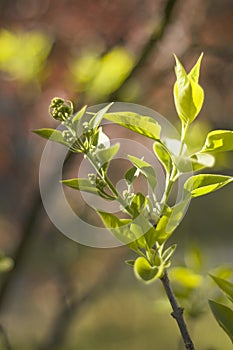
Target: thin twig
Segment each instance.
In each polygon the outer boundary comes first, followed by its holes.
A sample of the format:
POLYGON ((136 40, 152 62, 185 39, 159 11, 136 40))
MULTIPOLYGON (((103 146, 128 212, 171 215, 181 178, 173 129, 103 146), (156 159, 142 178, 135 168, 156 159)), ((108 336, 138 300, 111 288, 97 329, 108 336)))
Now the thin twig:
POLYGON ((166 270, 161 278, 161 279, 164 289, 172 307, 173 312, 171 314, 173 318, 175 318, 176 321, 180 330, 181 335, 184 343, 187 350, 195 350, 194 345, 189 334, 186 324, 184 320, 183 313, 184 309, 179 306, 171 286, 170 281, 168 277, 167 271, 166 270))

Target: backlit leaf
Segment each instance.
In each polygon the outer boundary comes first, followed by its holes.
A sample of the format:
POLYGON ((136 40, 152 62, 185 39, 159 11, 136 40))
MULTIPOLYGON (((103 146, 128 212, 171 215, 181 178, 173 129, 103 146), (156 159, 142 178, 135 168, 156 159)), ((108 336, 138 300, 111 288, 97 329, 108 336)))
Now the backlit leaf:
POLYGON ((32 130, 32 132, 42 137, 51 141, 53 141, 64 145, 68 147, 70 147, 69 143, 65 141, 64 142, 63 136, 61 131, 49 128, 41 128, 43 129, 32 130))
POLYGON ((156 267, 152 267, 145 257, 138 257, 135 262, 134 267, 134 271, 136 276, 139 280, 143 280, 146 283, 152 282, 153 281, 160 277, 159 271, 159 268, 155 266, 156 267))
POLYGON ((113 113, 105 113, 104 118, 115 123, 120 125, 133 131, 140 134, 155 140, 159 140, 160 136, 161 126, 153 118, 145 116, 142 116, 136 113, 130 112, 117 112, 113 113))
POLYGON ((232 151, 233 149, 233 131, 227 130, 215 130, 208 133, 208 134, 204 145, 201 151, 202 152, 215 152, 232 151))
POLYGON ((233 181, 233 177, 229 176, 218 175, 208 174, 201 174, 190 177, 186 182, 185 181, 184 188, 185 190, 193 196, 191 197, 196 197, 210 193, 219 189, 233 181))
POLYGON ((135 167, 140 170, 143 175, 145 176, 148 181, 149 185, 150 185, 153 192, 157 183, 156 176, 155 172, 152 166, 148 163, 143 160, 133 156, 128 155, 129 160, 130 160, 135 167))
POLYGON ((219 287, 229 298, 233 303, 233 283, 224 279, 211 275, 210 275, 211 277, 219 287))

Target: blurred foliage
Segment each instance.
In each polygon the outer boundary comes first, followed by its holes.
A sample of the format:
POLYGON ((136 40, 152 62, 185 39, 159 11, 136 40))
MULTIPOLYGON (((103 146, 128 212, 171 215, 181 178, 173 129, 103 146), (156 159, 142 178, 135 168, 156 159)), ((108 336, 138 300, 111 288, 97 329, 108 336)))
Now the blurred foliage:
POLYGON ((52 45, 52 40, 48 35, 38 31, 22 32, 15 32, 2 29, 0 32, 0 70, 6 73, 12 79, 17 79, 26 82, 43 79, 43 70, 45 62, 50 52, 52 45))
POLYGON ((118 46, 101 56, 99 56, 97 52, 93 51, 84 52, 79 58, 73 60, 70 64, 70 68, 72 79, 78 90, 84 91, 93 98, 98 100, 102 98, 105 98, 119 87, 128 75, 132 68, 134 63, 134 57, 126 48, 118 46))
POLYGON ((14 261, 9 257, 5 256, 0 250, 0 273, 2 273, 7 272, 12 269, 14 265, 14 261))

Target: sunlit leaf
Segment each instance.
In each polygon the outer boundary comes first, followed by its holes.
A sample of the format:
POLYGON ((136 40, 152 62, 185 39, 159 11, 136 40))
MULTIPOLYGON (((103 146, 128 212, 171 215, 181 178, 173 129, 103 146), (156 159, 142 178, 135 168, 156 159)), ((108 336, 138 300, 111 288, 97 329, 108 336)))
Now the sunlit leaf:
POLYGON ((162 256, 162 259, 164 263, 167 263, 170 259, 174 253, 176 249, 177 245, 175 244, 171 246, 165 250, 162 256))
POLYGON ((96 113, 92 118, 89 123, 89 124, 91 128, 92 129, 96 129, 94 128, 98 127, 102 120, 104 116, 113 104, 113 102, 109 104, 96 113))
POLYGON ((176 159, 177 166, 180 172, 183 173, 201 170, 201 169, 213 167, 215 163, 215 158, 213 155, 206 153, 196 153, 189 157, 180 157, 176 159))
POLYGON ((156 266, 152 267, 145 257, 138 257, 135 262, 134 265, 134 270, 135 274, 138 279, 143 281, 146 283, 148 283, 153 281, 160 277, 160 273, 159 268, 156 266))
POLYGON ((219 189, 233 181, 233 177, 229 176, 218 175, 208 174, 201 174, 190 177, 186 182, 185 181, 184 188, 185 190, 193 196, 191 197, 196 197, 210 193, 219 189))
POLYGON ((96 185, 91 183, 88 179, 82 178, 72 178, 74 179, 62 180, 61 182, 68 187, 70 187, 74 189, 82 191, 87 192, 98 195, 98 190, 96 187, 96 185))
POLYGON ((198 80, 200 59, 188 76, 180 61, 175 55, 176 64, 175 71, 177 79, 174 86, 174 97, 176 109, 179 117, 184 124, 188 124, 192 123, 201 110, 204 99, 204 92, 200 85, 196 81, 198 80))
POLYGON ((208 134, 204 145, 201 151, 202 152, 217 152, 232 151, 233 149, 233 131, 227 130, 215 130, 208 133, 208 134))
POLYGON ((64 145, 68 147, 70 147, 69 143, 65 141, 64 142, 63 136, 61 131, 53 129, 47 128, 43 128, 41 129, 33 130, 31 131, 38 135, 42 137, 51 141, 53 141, 64 145))
POLYGON ((128 155, 129 160, 130 160, 135 167, 140 170, 141 173, 145 176, 148 181, 149 185, 150 185, 153 192, 157 183, 155 171, 151 165, 143 160, 133 156, 128 155))
POLYGON ((167 174, 170 174, 172 170, 174 164, 173 163, 171 156, 169 152, 165 147, 165 146, 160 143, 156 142, 155 142, 153 146, 153 149, 156 155, 160 162, 163 166, 167 174))
POLYGON ((159 140, 160 136, 161 126, 153 118, 145 116, 142 116, 136 113, 130 112, 117 112, 113 113, 105 113, 104 118, 115 123, 120 125, 133 131, 150 138, 154 140, 159 140))
POLYGON ((219 324, 227 334, 230 338, 233 344, 233 311, 229 308, 212 300, 209 300, 209 304, 215 318, 219 324))
POLYGON ((137 178, 137 173, 136 175, 137 169, 134 165, 133 167, 132 167, 126 172, 124 178, 125 176, 126 182, 130 185, 131 185, 133 181, 137 178))
POLYGON ((198 83, 199 81, 200 69, 201 63, 203 56, 203 52, 198 59, 196 63, 191 70, 188 75, 188 77, 192 79, 195 83, 198 83))

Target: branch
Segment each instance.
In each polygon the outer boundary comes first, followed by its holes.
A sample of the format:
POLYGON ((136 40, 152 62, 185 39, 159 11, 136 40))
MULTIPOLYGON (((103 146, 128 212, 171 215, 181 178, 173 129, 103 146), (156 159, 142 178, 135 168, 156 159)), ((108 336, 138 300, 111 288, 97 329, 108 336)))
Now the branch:
POLYGON ((168 277, 167 271, 166 270, 161 278, 162 283, 170 303, 172 307, 173 312, 171 314, 173 318, 175 318, 176 321, 180 330, 181 335, 184 343, 187 350, 195 350, 194 345, 189 334, 186 324, 183 317, 183 308, 181 308, 178 304, 171 286, 170 281, 168 277))
POLYGON ((118 96, 120 91, 124 88, 126 84, 137 71, 142 67, 156 45, 160 42, 163 37, 170 22, 173 12, 174 7, 177 1, 178 0, 168 0, 165 6, 163 16, 159 25, 158 26, 157 24, 155 29, 152 33, 149 39, 146 43, 141 52, 137 61, 137 62, 128 75, 124 81, 115 91, 111 93, 110 98, 111 101, 116 100, 118 96))

